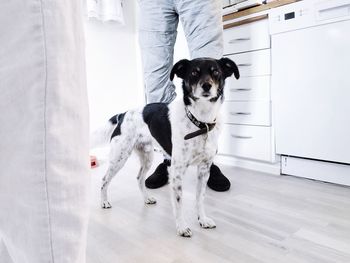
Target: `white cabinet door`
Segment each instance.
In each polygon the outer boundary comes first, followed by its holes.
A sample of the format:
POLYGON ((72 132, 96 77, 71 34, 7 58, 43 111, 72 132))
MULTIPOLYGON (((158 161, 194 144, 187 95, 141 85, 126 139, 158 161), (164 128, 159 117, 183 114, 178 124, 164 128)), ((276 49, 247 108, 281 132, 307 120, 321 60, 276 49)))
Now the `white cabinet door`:
POLYGON ((272 132, 271 127, 260 127, 256 126, 236 125, 225 124, 221 135, 219 139, 219 146, 218 150, 219 154, 230 155, 246 158, 259 160, 264 161, 271 162, 273 161, 272 146, 272 132))
POLYGON ((227 56, 228 57, 234 61, 237 65, 239 69, 240 75, 242 77, 269 75, 271 74, 271 56, 270 49, 266 49, 268 50, 262 50, 233 55, 227 56))
POLYGON ((223 115, 225 123, 240 124, 250 125, 269 126, 271 125, 270 112, 270 101, 238 101, 236 102, 224 102, 223 107, 223 115))
POLYGON ((272 99, 274 103, 274 111, 276 130, 276 141, 277 153, 295 156, 346 163, 350 163, 350 48, 350 21, 345 21, 274 35, 272 41, 272 61, 273 65, 272 84, 272 99))
POLYGON ((238 81, 233 77, 226 80, 224 92, 225 96, 225 101, 240 101, 259 100, 270 101, 270 76, 260 76, 256 77, 241 77, 238 81))
POLYGON ((264 49, 270 48, 270 39, 269 32, 268 19, 264 19, 259 21, 238 26, 228 29, 224 29, 224 53, 225 55, 255 50, 264 49))

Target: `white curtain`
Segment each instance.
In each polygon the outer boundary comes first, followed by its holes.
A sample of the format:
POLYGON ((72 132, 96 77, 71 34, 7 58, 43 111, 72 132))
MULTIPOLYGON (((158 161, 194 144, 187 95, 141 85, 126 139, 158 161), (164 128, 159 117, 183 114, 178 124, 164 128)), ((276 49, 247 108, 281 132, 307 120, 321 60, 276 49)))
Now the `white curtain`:
POLYGON ((122 25, 126 24, 125 23, 123 12, 123 5, 122 0, 87 0, 87 14, 88 18, 95 18, 104 22, 109 21, 113 21, 118 23, 122 25))

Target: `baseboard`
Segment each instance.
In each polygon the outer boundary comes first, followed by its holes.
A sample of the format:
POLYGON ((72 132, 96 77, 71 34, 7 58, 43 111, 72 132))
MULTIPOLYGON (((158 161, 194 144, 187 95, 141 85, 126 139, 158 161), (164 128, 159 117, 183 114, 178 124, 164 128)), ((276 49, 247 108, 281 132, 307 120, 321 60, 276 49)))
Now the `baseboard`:
POLYGON ((312 179, 327 182, 343 185, 350 186, 350 165, 316 160, 287 156, 282 156, 281 174, 283 174, 312 179))
POLYGON ((222 155, 217 155, 215 158, 215 162, 230 166, 243 168, 245 169, 257 171, 271 174, 276 175, 280 175, 280 164, 279 162, 275 163, 270 163, 262 162, 251 160, 243 159, 230 156, 222 155))

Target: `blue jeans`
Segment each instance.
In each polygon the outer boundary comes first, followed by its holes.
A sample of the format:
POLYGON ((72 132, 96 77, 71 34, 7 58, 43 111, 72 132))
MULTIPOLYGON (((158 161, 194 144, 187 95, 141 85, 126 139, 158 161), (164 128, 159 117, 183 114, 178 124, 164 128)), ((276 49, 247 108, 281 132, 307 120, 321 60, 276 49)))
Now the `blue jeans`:
POLYGON ((222 1, 218 0, 139 0, 140 10, 139 41, 141 49, 146 98, 147 103, 160 102, 170 103, 176 96, 175 87, 169 78, 171 69, 173 65, 173 55, 177 32, 178 21, 181 20, 190 51, 191 58, 206 57, 221 58, 223 53, 222 1))

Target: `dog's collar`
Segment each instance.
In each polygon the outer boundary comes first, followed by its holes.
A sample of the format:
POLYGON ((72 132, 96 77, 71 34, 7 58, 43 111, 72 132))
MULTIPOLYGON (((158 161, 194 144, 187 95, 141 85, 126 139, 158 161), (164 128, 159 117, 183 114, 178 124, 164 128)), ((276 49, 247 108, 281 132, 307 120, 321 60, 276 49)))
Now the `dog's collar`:
POLYGON ((193 138, 200 135, 205 134, 212 130, 214 127, 216 123, 208 123, 202 122, 196 119, 186 106, 185 108, 186 114, 190 121, 200 129, 196 131, 188 134, 183 138, 186 140, 193 138))

